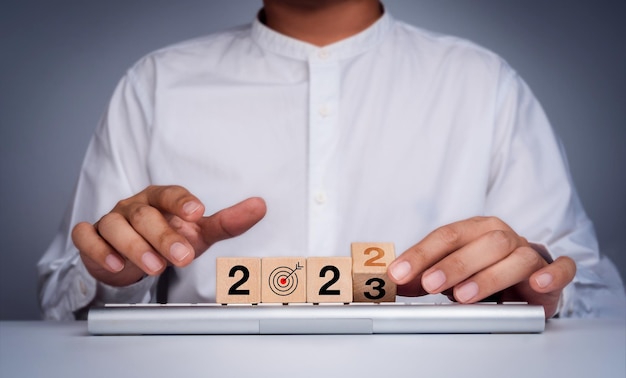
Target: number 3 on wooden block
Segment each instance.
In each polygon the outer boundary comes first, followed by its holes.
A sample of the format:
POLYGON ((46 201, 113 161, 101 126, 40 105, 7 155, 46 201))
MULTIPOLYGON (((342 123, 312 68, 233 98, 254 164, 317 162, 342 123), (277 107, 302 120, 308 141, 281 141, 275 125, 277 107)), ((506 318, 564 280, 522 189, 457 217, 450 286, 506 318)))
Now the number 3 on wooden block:
POLYGON ((261 258, 229 258, 221 257, 216 259, 216 302, 224 304, 235 303, 259 303, 261 300, 261 258))
POLYGON ((352 243, 351 247, 352 259, 353 298, 354 302, 394 302, 396 295, 396 285, 389 280, 386 273, 389 265, 395 258, 395 251, 393 243, 352 243))
POLYGON ((307 302, 312 303, 347 303, 352 302, 352 280, 351 269, 352 262, 350 257, 309 257, 307 260, 307 302))

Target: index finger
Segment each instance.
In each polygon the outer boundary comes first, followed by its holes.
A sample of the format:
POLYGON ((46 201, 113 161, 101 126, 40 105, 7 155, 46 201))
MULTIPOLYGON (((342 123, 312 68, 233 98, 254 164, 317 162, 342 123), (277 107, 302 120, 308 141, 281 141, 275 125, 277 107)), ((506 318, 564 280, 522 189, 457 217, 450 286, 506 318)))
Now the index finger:
POLYGON ((459 249, 484 234, 490 231, 498 230, 513 231, 508 225, 497 218, 493 217, 476 217, 449 224, 438 228, 429 234, 421 241, 410 248, 400 255, 389 267, 388 272, 392 281, 399 285, 404 285, 414 280, 423 272, 434 264, 453 252, 459 249))
POLYGON ((168 186, 151 186, 145 189, 143 193, 149 205, 153 206, 161 211, 175 215, 186 221, 194 222, 198 220, 203 216, 205 209, 201 201, 184 187, 176 185, 168 186))
POLYGON ((265 201, 259 197, 251 197, 232 206, 221 210, 211 216, 203 218, 198 222, 201 227, 203 240, 209 246, 218 241, 230 238, 235 237, 245 232, 261 220, 265 215, 267 210, 265 201))

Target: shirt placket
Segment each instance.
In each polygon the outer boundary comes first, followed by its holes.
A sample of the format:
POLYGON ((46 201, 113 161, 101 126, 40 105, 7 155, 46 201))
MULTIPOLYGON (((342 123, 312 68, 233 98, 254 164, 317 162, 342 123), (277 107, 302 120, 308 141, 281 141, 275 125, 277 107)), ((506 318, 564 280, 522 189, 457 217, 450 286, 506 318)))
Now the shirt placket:
POLYGON ((311 256, 332 254, 331 248, 334 237, 333 233, 337 230, 335 210, 336 199, 331 190, 332 186, 329 170, 337 141, 340 81, 340 70, 339 63, 330 52, 324 49, 319 49, 309 56, 309 168, 308 185, 309 207, 308 252, 311 256))

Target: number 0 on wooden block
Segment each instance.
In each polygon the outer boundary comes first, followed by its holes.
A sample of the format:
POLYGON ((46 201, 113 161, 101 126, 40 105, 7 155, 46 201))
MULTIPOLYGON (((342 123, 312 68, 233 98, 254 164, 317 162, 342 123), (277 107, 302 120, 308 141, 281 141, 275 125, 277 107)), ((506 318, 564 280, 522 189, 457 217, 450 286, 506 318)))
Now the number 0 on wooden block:
POLYGON ((216 260, 216 302, 224 304, 241 303, 259 303, 261 300, 261 258, 234 258, 218 257, 216 260))
POLYGON ((353 286, 353 302, 394 302, 396 295, 396 285, 389 280, 386 272, 389 265, 395 258, 395 251, 393 243, 352 243, 351 248, 353 267, 352 266, 353 286))

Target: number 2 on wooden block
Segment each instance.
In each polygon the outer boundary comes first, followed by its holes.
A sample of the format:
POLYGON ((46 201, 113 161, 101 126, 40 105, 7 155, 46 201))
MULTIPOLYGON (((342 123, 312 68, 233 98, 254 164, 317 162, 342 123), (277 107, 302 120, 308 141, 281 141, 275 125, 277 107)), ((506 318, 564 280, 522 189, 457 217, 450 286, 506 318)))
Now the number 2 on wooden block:
POLYGON ((307 302, 312 303, 348 303, 352 301, 352 287, 351 264, 351 258, 347 257, 309 257, 307 260, 307 302))
POLYGON ((338 281, 341 275, 339 270, 336 266, 330 265, 326 265, 320 270, 319 277, 321 278, 325 277, 329 271, 331 274, 331 279, 325 284, 321 287, 318 293, 321 296, 325 296, 340 295, 341 291, 338 289, 330 289, 330 287, 338 281))
POLYGON ((250 289, 238 289, 247 282, 250 276, 250 272, 249 272, 248 268, 242 265, 236 265, 230 269, 228 276, 231 277, 235 277, 236 272, 241 271, 242 275, 241 279, 236 282, 230 287, 228 291, 228 295, 250 295, 250 289))
POLYGON ((364 266, 369 267, 373 267, 377 266, 382 267, 386 267, 386 264, 383 262, 376 262, 379 260, 384 258, 385 254, 384 250, 380 248, 376 247, 371 247, 364 250, 364 254, 367 255, 375 254, 375 256, 374 256, 369 259, 365 261, 364 266))
POLYGON ((216 302, 224 304, 235 303, 259 303, 261 300, 261 258, 231 258, 221 257, 216 259, 216 302))

